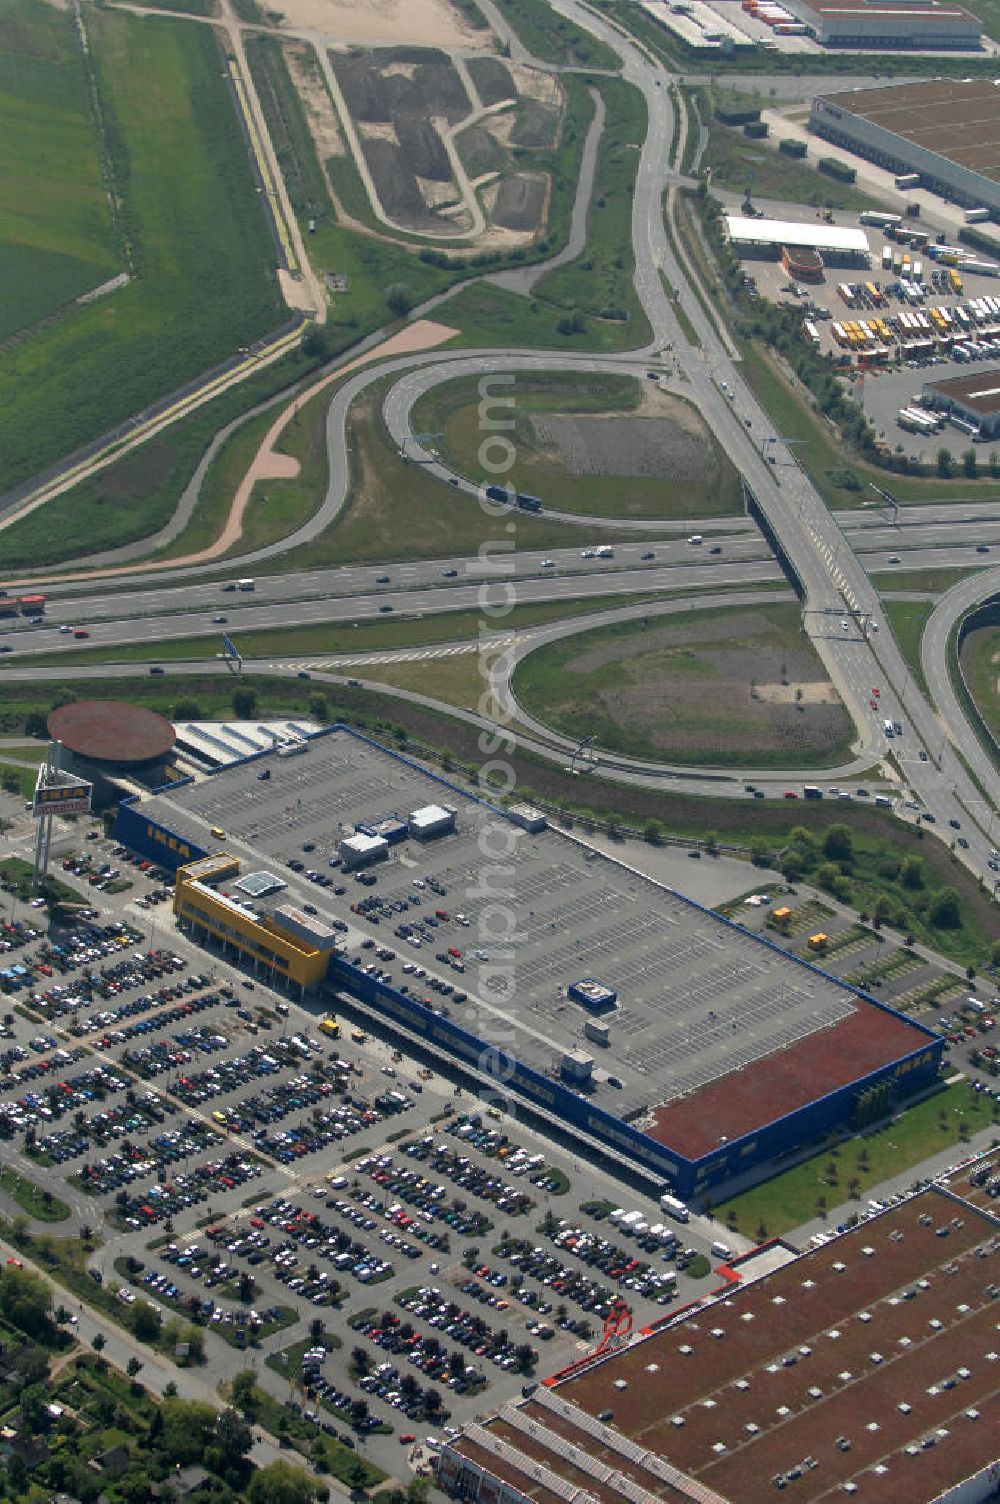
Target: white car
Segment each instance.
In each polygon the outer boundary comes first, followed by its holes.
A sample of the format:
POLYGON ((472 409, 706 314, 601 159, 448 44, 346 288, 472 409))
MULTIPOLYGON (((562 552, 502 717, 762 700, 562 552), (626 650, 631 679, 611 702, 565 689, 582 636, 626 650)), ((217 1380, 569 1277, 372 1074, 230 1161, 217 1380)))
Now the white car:
POLYGON ((544 569, 550 569, 555 567, 555 561, 551 559, 543 559, 541 563, 540 567, 544 569))
POLYGON ((596 551, 592 548, 582 550, 580 557, 583 559, 592 559, 596 557, 596 551))

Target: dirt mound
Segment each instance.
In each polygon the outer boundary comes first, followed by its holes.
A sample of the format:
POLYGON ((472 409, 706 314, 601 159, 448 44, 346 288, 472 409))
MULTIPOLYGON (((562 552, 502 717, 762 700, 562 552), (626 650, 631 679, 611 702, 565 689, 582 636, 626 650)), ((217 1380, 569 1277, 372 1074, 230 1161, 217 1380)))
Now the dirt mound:
POLYGON ((455 144, 461 161, 469 178, 474 180, 487 173, 501 170, 505 162, 505 154, 490 132, 481 126, 475 124, 455 136, 455 144))
POLYGON ((674 480, 700 480, 704 475, 708 456, 703 436, 668 419, 560 414, 538 414, 530 419, 536 442, 556 452, 568 472, 577 475, 610 475, 635 478, 664 476, 674 480))
POLYGON ((427 120, 407 115, 394 115, 394 124, 398 140, 404 144, 401 148, 405 153, 407 167, 417 177, 442 182, 451 182, 452 174, 448 156, 440 136, 427 120))
POLYGON ((549 149, 555 144, 561 112, 557 108, 532 99, 522 99, 518 105, 515 122, 510 137, 512 144, 532 149, 549 149))
POLYGON ((503 63, 496 58, 469 59, 467 65, 484 106, 488 106, 517 97, 518 90, 510 73, 503 63))
POLYGON ((341 89, 349 112, 356 122, 389 122, 391 118, 389 95, 384 83, 371 63, 369 53, 353 53, 346 56, 331 52, 330 59, 333 70, 341 89))
POLYGON ((387 141, 377 139, 363 141, 363 151, 380 200, 388 215, 397 222, 414 229, 440 228, 438 224, 429 213, 415 176, 400 148, 387 141))
POLYGON ((547 180, 543 174, 528 174, 518 173, 502 180, 492 211, 492 217, 495 224, 506 229, 523 232, 533 231, 538 226, 544 206, 547 180))

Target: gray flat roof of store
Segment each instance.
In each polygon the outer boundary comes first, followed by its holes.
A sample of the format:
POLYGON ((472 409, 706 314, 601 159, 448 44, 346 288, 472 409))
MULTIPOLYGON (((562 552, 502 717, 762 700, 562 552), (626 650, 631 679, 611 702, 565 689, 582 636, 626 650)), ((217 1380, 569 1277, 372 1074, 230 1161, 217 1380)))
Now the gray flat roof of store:
POLYGON ((827 104, 860 117, 915 144, 995 181, 1000 179, 1000 91, 991 80, 934 79, 921 82, 832 93, 822 96, 827 104))
MULTIPOLYGON (((484 840, 497 812, 457 787, 436 782, 425 770, 343 729, 313 740, 302 757, 265 759, 272 778, 259 781, 260 759, 144 801, 145 813, 211 849, 211 826, 225 828, 224 848, 254 867, 300 859, 322 872, 353 825, 443 799, 458 808, 457 830, 430 842, 402 841, 376 869, 379 894, 388 901, 414 895, 413 880, 434 876, 448 892, 444 899, 425 891, 421 916, 439 906, 469 916, 470 928, 441 927, 441 947, 459 946, 467 969, 461 981, 425 947, 412 958, 469 991, 468 1005, 449 1005, 453 1018, 483 1037, 499 1036, 522 1061, 545 1074, 557 1074, 564 1053, 580 1047, 596 1058, 592 1101, 689 1157, 697 1157, 931 1043, 926 1033, 795 958, 686 901, 682 896, 560 831, 529 834, 505 820, 492 841, 484 840), (618 1006, 599 1016, 610 1025, 610 1046, 593 1045, 583 1034, 590 1012, 566 997, 566 986, 588 975, 617 990, 618 1006), (509 962, 485 932, 499 907, 513 915, 516 937, 509 962), (490 957, 481 964, 472 958, 478 946, 490 957)), ((344 897, 289 876, 290 886, 307 892, 322 914, 346 918, 355 932, 367 927, 348 907, 368 891, 343 874, 344 897)), ((407 951, 384 924, 370 932, 383 944, 407 951)))

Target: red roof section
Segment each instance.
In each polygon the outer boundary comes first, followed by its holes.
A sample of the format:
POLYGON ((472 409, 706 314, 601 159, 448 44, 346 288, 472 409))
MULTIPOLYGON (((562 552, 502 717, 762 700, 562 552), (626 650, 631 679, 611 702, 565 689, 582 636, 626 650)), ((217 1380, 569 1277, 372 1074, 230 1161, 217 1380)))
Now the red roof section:
POLYGON ((738 1139, 931 1043, 923 1031, 892 1013, 858 999, 852 1014, 776 1053, 738 1069, 694 1093, 656 1108, 645 1128, 650 1137, 694 1160, 718 1148, 721 1137, 738 1139))

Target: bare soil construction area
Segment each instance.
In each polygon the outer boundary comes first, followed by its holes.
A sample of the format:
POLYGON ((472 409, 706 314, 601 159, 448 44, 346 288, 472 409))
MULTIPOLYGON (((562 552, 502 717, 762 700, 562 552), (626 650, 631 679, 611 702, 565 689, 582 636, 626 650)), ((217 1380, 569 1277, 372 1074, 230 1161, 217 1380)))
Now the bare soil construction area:
POLYGON ((851 722, 801 630, 798 607, 790 605, 694 612, 689 618, 648 619, 580 634, 542 647, 523 661, 515 673, 514 692, 524 709, 566 735, 595 735, 599 748, 680 763, 725 766, 793 768, 833 766, 849 758, 851 722), (774 685, 784 693, 765 694, 774 685))
POLYGON ((492 32, 471 27, 458 10, 445 0, 268 0, 267 10, 281 15, 288 29, 314 32, 333 42, 349 42, 367 44, 410 44, 490 51, 493 43, 492 32))

